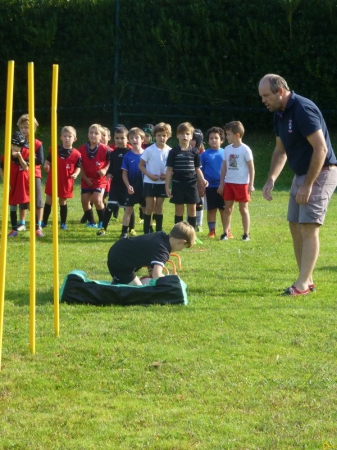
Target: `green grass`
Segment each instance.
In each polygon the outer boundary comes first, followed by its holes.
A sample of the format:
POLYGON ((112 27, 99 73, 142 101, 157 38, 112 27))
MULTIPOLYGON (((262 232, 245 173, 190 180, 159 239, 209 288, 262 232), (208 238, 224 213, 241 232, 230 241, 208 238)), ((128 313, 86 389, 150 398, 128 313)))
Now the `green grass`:
MULTIPOLYGON (((36 355, 29 354, 29 232, 9 241, 8 248, 2 366, 0 376, 0 449, 41 450, 58 449, 166 449, 170 450, 275 449, 322 449, 325 442, 337 449, 337 410, 336 253, 335 224, 337 220, 337 197, 331 200, 326 222, 321 231, 321 251, 315 274, 317 292, 304 298, 284 298, 279 293, 296 279, 296 267, 285 216, 288 194, 286 190, 275 191, 273 203, 266 202, 258 189, 254 194, 250 207, 252 223, 250 242, 240 242, 242 232, 238 208, 234 212, 232 228, 235 239, 225 242, 207 239, 205 212, 204 231, 200 236, 203 243, 181 253, 183 267, 179 275, 188 284, 189 306, 141 307, 100 307, 60 304, 60 337, 54 338, 53 306, 52 227, 46 228, 46 238, 36 243, 37 260, 36 355)), ((81 211, 77 184, 74 199, 69 202, 69 231, 59 233, 60 281, 74 268, 83 269, 91 279, 109 280, 106 262, 108 249, 121 232, 121 224, 111 224, 105 237, 97 238, 94 230, 86 230, 79 222, 81 211)), ((166 202, 164 228, 168 231, 173 224, 173 207, 166 202)), ((217 235, 222 231, 218 222, 217 235)), ((268 152, 266 168, 271 158, 268 152)))

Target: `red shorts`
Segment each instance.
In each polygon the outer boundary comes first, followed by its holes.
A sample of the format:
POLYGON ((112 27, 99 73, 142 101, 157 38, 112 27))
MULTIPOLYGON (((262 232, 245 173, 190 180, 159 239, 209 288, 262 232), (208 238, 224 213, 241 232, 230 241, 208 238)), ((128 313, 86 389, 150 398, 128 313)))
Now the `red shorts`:
POLYGON ((248 184, 225 183, 224 186, 223 197, 225 201, 236 201, 241 203, 246 202, 250 202, 250 195, 248 192, 248 184))

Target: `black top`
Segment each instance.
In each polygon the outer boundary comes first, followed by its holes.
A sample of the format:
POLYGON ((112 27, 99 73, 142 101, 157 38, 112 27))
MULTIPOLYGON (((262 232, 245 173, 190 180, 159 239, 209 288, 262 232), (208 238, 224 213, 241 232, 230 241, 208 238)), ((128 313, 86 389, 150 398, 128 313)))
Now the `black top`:
POLYGON ((162 231, 154 233, 146 234, 137 237, 121 239, 114 243, 114 244, 110 249, 108 255, 108 268, 112 267, 121 270, 138 270, 142 267, 147 266, 153 266, 157 264, 163 267, 170 257, 171 247, 169 241, 169 235, 162 231))
POLYGON ((190 146, 188 150, 182 150, 178 144, 170 150, 168 155, 167 162, 167 167, 173 168, 173 175, 172 179, 175 181, 189 181, 196 180, 196 168, 200 168, 200 157, 198 151, 190 146))

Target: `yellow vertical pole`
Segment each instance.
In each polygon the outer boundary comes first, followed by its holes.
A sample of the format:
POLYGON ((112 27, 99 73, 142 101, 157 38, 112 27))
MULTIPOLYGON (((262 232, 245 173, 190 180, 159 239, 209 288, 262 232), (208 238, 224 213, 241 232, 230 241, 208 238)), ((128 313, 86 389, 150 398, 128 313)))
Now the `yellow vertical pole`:
POLYGON ((57 132, 57 112, 58 90, 58 65, 53 64, 52 91, 52 104, 51 119, 52 141, 52 196, 53 226, 53 251, 54 273, 54 324, 55 336, 58 337, 60 329, 59 320, 59 264, 58 231, 58 175, 58 158, 57 143, 58 139, 57 132))
POLYGON ((30 352, 35 355, 35 327, 36 293, 36 217, 35 172, 35 126, 34 122, 35 114, 34 79, 34 63, 30 62, 28 65, 28 103, 29 125, 29 152, 30 174, 30 352))
POLYGON ((2 214, 1 250, 0 257, 0 263, 1 267, 0 274, 0 370, 1 372, 2 350, 3 333, 4 313, 5 280, 6 270, 7 242, 8 225, 9 195, 10 164, 11 158, 11 146, 12 124, 13 101, 14 81, 14 61, 8 61, 7 89, 6 110, 5 144, 4 159, 4 178, 3 191, 2 214))

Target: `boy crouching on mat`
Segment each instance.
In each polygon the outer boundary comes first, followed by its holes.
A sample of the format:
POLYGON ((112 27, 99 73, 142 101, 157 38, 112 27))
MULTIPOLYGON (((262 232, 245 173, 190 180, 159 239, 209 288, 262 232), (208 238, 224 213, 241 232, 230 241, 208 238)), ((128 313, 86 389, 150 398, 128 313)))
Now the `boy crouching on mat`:
POLYGON ((162 231, 143 235, 137 237, 118 240, 109 250, 107 264, 114 283, 117 284, 142 285, 142 284, 135 272, 145 266, 153 268, 152 277, 154 279, 164 276, 162 272, 165 264, 168 260, 171 252, 176 252, 193 246, 196 238, 194 227, 186 222, 178 222, 172 229, 169 235, 162 231))

